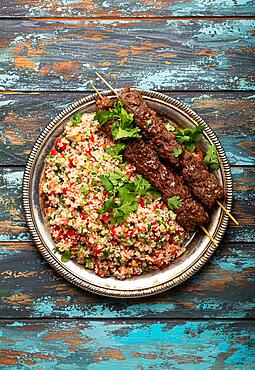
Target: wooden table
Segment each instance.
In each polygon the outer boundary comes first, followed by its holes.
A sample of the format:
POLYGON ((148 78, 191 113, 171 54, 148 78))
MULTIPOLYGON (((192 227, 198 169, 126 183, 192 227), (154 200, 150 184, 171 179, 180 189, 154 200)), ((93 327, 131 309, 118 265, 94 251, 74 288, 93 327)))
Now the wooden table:
POLYGON ((0 0, 1 38, 0 86, 1 90, 0 152, 1 160, 0 173, 1 307, 0 364, 7 369, 146 369, 199 369, 251 369, 255 367, 253 343, 255 338, 254 321, 254 244, 255 238, 254 197, 255 162, 254 155, 254 57, 255 21, 253 3, 249 0, 220 1, 202 0, 106 0, 0 0), (43 259, 33 244, 24 220, 21 195, 24 166, 36 137, 54 116, 72 102, 92 92, 88 80, 94 77, 94 70, 103 73, 116 88, 128 83, 139 88, 160 90, 186 103, 203 117, 216 132, 226 151, 231 164, 234 183, 234 213, 240 222, 239 228, 231 222, 224 239, 211 261, 191 279, 176 288, 159 295, 142 299, 120 300, 102 297, 80 290, 57 275, 43 259))

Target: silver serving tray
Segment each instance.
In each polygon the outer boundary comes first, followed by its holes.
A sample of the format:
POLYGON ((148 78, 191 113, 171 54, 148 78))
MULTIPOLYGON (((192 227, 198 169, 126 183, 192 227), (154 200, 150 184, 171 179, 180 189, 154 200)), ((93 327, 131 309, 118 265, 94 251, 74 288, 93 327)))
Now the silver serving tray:
MULTIPOLYGON (((166 268, 122 281, 116 279, 112 277, 106 278, 101 278, 91 271, 72 261, 65 263, 61 262, 61 254, 53 252, 54 244, 48 229, 44 216, 43 204, 40 192, 40 184, 43 176, 44 160, 52 147, 56 138, 62 133, 66 122, 75 112, 95 112, 95 95, 91 95, 74 103, 55 117, 42 132, 38 138, 30 154, 26 167, 23 182, 23 202, 27 222, 35 243, 43 256, 58 273, 77 286, 102 295, 121 298, 146 296, 162 292, 179 284, 187 279, 200 269, 209 259, 217 248, 227 228, 228 217, 219 207, 215 209, 211 216, 207 229, 215 240, 217 245, 213 245, 206 235, 200 232, 192 236, 186 244, 187 251, 175 260, 166 268)), ((201 123, 206 127, 201 145, 205 151, 209 141, 216 145, 221 164, 219 169, 216 173, 217 178, 223 186, 227 195, 225 199, 225 206, 230 212, 232 205, 232 182, 230 169, 226 155, 217 137, 210 127, 194 112, 187 106, 172 98, 157 92, 147 91, 142 91, 143 97, 150 106, 158 112, 166 116, 181 127, 193 127, 201 123)), ((112 99, 116 98, 110 92, 105 92, 112 99)))

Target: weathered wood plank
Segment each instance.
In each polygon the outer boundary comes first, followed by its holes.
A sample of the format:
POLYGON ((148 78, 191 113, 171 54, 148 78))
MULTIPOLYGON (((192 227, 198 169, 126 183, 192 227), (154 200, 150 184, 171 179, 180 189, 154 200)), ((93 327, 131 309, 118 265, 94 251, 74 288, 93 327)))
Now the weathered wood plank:
POLYGON ((0 25, 2 56, 0 79, 0 87, 5 90, 51 90, 68 90, 81 91, 89 88, 88 80, 95 77, 94 70, 104 74, 114 86, 119 87, 126 83, 148 89, 195 90, 209 90, 222 89, 247 90, 254 89, 254 31, 255 21, 251 19, 214 21, 210 20, 184 20, 100 21, 66 20, 42 21, 30 20, 24 21, 16 20, 2 21, 0 25))
MULTIPOLYGON (((0 190, 2 197, 0 201, 0 241, 30 241, 31 237, 25 224, 24 217, 24 213, 22 209, 22 197, 21 193, 22 189, 23 168, 0 168, 0 190)), ((254 202, 255 195, 254 190, 254 186, 255 168, 233 168, 232 170, 234 181, 234 194, 235 200, 233 212, 241 223, 238 227, 231 222, 225 237, 225 241, 232 242, 255 242, 255 235, 254 202)))
POLYGON ((254 8, 251 0, 240 0, 232 1, 228 0, 223 2, 206 0, 187 0, 183 1, 179 0, 172 1, 166 0, 140 0, 136 1, 112 0, 107 1, 101 0, 92 0, 84 2, 83 0, 68 1, 50 0, 44 0, 43 2, 39 0, 7 0, 0 0, 0 16, 9 17, 94 17, 158 17, 181 16, 217 16, 254 15, 254 8))
POLYGON ((31 369, 87 369, 92 368, 96 370, 109 369, 113 370, 122 369, 189 369, 200 370, 212 368, 217 369, 254 369, 254 322, 223 322, 192 322, 184 321, 143 322, 85 321, 39 321, 32 322, 20 321, 3 323, 0 364, 12 369, 27 367, 31 369))
POLYGON ((247 244, 222 244, 208 264, 194 276, 180 286, 156 296, 141 299, 119 300, 111 298, 102 297, 83 291, 64 280, 43 260, 33 243, 1 243, 2 266, 0 274, 1 290, 0 307, 1 317, 8 318, 56 317, 69 318, 179 318, 253 318, 255 313, 254 288, 255 273, 254 252, 254 246, 247 244))
MULTIPOLYGON (((86 94, 78 93, 46 93, 44 94, 22 94, 0 95, 0 107, 2 107, 0 114, 0 152, 2 165, 24 165, 35 139, 41 131, 56 114, 73 102, 86 94)), ((182 93, 171 92, 171 96, 180 100, 187 104, 205 119, 216 132, 222 143, 226 151, 231 164, 234 165, 255 165, 255 158, 252 152, 252 146, 254 147, 255 138, 254 134, 255 122, 255 94, 242 92, 228 93, 211 93, 205 94, 189 92, 180 92, 182 93)))

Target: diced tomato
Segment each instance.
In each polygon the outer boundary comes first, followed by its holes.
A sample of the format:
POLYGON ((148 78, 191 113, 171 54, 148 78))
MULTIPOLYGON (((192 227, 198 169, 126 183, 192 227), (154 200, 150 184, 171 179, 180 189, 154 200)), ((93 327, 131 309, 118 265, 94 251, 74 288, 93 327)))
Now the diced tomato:
POLYGON ((74 164, 72 159, 70 158, 68 158, 69 163, 71 167, 74 167, 74 164))
POLYGON ((94 143, 95 141, 95 139, 93 135, 91 135, 90 140, 91 143, 94 143))
POLYGON ((63 187, 62 192, 65 196, 67 194, 67 190, 68 189, 64 188, 63 187))
POLYGON ((147 228, 145 227, 143 227, 140 229, 141 233, 145 233, 147 230, 147 228))
POLYGON ((128 235, 131 239, 132 238, 136 230, 137 229, 133 229, 129 231, 128 235))
POLYGON ((91 156, 91 149, 90 149, 86 151, 85 154, 89 156, 91 156))
POLYGON ((51 192, 47 195, 51 196, 55 196, 56 194, 56 192, 54 191, 51 192))
POLYGON ((80 213, 82 220, 86 220, 87 218, 87 214, 84 212, 80 212, 80 213))
POLYGON ((62 142, 62 138, 60 137, 56 139, 55 142, 56 149, 59 151, 63 151, 65 150, 67 145, 65 144, 67 143, 62 142))
POLYGON ((54 156, 58 154, 58 151, 54 149, 52 149, 50 153, 53 157, 54 156))
POLYGON ((117 235, 116 228, 116 227, 114 226, 110 228, 110 230, 114 237, 115 236, 117 235))
POLYGON ((102 220, 104 223, 108 223, 110 218, 108 217, 110 216, 108 216, 104 214, 103 213, 102 220))
POLYGON ((73 237, 74 235, 74 230, 73 229, 69 229, 68 231, 67 229, 66 236, 70 237, 73 237))
POLYGON ((158 267, 162 267, 164 265, 164 261, 159 260, 157 261, 156 262, 158 266, 158 267))
POLYGON ((52 227, 52 231, 55 232, 60 231, 60 227, 58 225, 55 225, 52 227))
POLYGON ((101 253, 104 248, 105 247, 100 248, 94 247, 93 250, 94 253, 97 254, 101 253))
POLYGON ((98 200, 98 197, 95 193, 93 196, 93 199, 98 200))
POLYGON ((143 200, 139 202, 139 205, 144 208, 145 206, 145 200, 144 202, 143 200))

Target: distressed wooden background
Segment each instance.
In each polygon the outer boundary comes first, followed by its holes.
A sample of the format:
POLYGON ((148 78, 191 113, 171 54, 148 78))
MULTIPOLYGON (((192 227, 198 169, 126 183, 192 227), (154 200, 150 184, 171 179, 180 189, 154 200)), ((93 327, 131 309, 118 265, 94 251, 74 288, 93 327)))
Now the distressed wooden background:
POLYGON ((255 369, 254 254, 255 232, 254 202, 255 174, 254 142, 255 116, 254 56, 255 50, 255 24, 254 1, 248 0, 0 0, 0 219, 1 291, 0 365, 5 369, 111 369, 178 369, 191 370, 220 369, 255 369), (72 102, 90 93, 89 79, 94 77, 94 70, 103 73, 114 86, 120 87, 127 83, 142 88, 159 90, 186 103, 203 117, 217 133, 227 153, 232 169, 235 199, 233 212, 240 222, 238 228, 231 222, 221 245, 209 263, 192 278, 178 287, 156 296, 142 299, 120 300, 102 297, 80 290, 59 277, 42 258, 33 244, 25 223, 21 202, 22 178, 25 164, 33 143, 40 132, 55 115, 72 102))

